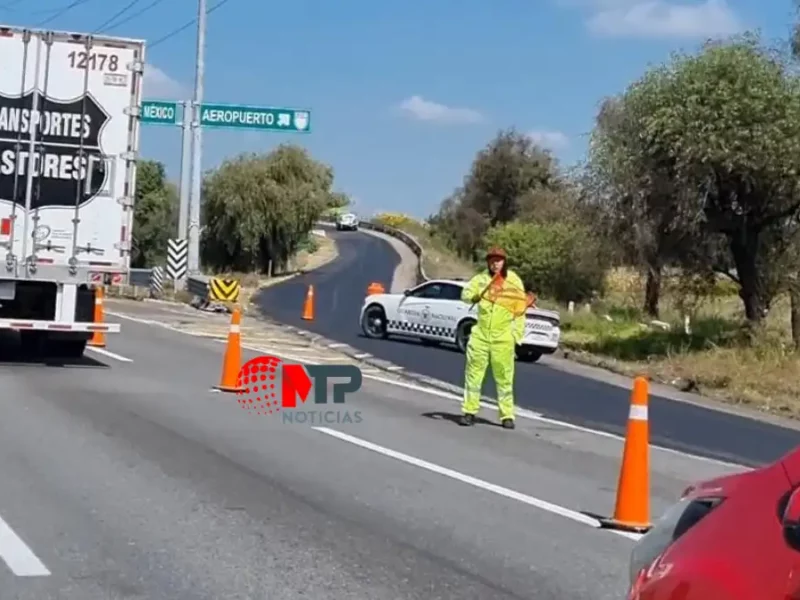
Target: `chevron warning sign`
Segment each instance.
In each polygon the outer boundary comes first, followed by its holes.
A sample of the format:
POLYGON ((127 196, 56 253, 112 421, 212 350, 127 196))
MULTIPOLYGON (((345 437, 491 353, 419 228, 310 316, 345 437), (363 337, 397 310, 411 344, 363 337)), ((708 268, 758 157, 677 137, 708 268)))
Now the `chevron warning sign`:
POLYGON ((237 280, 217 278, 211 278, 209 285, 209 293, 210 299, 218 301, 237 302, 240 292, 240 282, 237 280))
POLYGON ((184 239, 169 239, 168 242, 166 271, 167 277, 176 280, 182 279, 186 276, 188 269, 188 241, 184 239))

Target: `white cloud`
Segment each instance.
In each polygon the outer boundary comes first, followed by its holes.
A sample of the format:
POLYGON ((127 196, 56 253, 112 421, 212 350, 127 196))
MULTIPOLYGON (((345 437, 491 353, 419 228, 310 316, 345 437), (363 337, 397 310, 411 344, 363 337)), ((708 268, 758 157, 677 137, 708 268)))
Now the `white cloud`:
POLYGON ((566 148, 569 144, 569 139, 564 133, 557 131, 551 131, 535 130, 527 133, 528 136, 537 144, 541 146, 555 150, 566 148))
POLYGON ((188 100, 189 92, 184 86, 160 69, 151 64, 147 64, 144 71, 143 94, 144 98, 149 99, 184 100, 188 100))
POLYGON ((451 107, 431 101, 425 99, 417 95, 415 95, 402 102, 399 106, 400 111, 408 117, 422 121, 435 122, 445 124, 469 124, 481 122, 485 118, 479 112, 472 109, 466 108, 451 107))
POLYGON ((639 38, 690 38, 697 39, 723 37, 742 31, 744 26, 726 0, 555 0, 564 6, 581 7, 590 12, 587 24, 590 31, 600 36, 639 38))

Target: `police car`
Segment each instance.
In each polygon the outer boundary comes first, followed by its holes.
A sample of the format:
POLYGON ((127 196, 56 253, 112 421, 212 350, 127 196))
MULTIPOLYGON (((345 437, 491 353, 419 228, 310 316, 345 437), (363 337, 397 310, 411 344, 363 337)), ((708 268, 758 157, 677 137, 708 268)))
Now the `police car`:
MULTIPOLYGON (((367 296, 361 311, 360 322, 364 334, 370 338, 386 338, 393 336, 418 338, 427 346, 443 343, 456 345, 460 351, 465 352, 471 329, 477 319, 477 308, 461 301, 462 290, 466 285, 466 281, 441 279, 428 281, 400 294, 378 294, 367 296)), ((527 362, 535 362, 544 354, 552 354, 558 347, 560 336, 560 318, 557 312, 530 307, 526 314, 525 334, 522 344, 517 346, 517 358, 527 362)))
POLYGON ((356 215, 352 213, 346 213, 339 216, 336 222, 336 228, 338 231, 347 230, 358 231, 358 219, 356 215))

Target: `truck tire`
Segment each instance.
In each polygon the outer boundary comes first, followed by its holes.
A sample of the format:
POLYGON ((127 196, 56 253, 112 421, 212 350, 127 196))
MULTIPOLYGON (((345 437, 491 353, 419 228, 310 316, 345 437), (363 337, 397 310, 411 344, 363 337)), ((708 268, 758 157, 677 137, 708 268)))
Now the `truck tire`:
POLYGON ((83 357, 87 346, 88 340, 84 339, 60 339, 54 340, 50 339, 47 343, 48 354, 57 358, 78 359, 83 357))
POLYGON ((19 333, 20 339, 20 345, 21 353, 25 358, 33 357, 37 357, 43 354, 45 350, 45 337, 44 332, 38 331, 22 331, 19 333))

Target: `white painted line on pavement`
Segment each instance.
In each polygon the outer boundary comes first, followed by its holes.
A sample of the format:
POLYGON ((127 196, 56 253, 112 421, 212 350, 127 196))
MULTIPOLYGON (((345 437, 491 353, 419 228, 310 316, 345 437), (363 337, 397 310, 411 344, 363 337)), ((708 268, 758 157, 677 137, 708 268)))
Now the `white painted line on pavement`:
MULTIPOLYGON (((567 422, 549 418, 544 416, 540 413, 523 409, 517 407, 514 412, 520 417, 586 433, 619 441, 624 443, 625 437, 604 431, 592 429, 567 422)), ((728 467, 743 468, 750 471, 750 467, 739 464, 693 454, 652 444, 649 448, 670 454, 694 459, 700 461, 728 467)), ((461 396, 439 390, 434 390, 406 382, 391 380, 383 377, 369 376, 368 378, 388 384, 403 387, 417 391, 450 399, 461 401, 461 396)), ((482 402, 483 407, 497 408, 494 404, 482 402)))
POLYGON ((333 349, 344 347, 348 344, 340 343, 331 343, 333 344, 328 344, 327 347, 333 349))
MULTIPOLYGON (((615 440, 624 443, 625 438, 615 434, 545 417, 539 413, 518 408, 516 412, 517 416, 561 427, 615 440)), ((418 385, 367 374, 365 378, 386 384, 413 390, 430 395, 460 401, 461 397, 455 394, 424 387, 418 385)), ((699 455, 651 444, 651 449, 708 463, 747 470, 752 470, 748 466, 699 455)), ((201 337, 189 331, 182 330, 161 322, 135 317, 120 313, 105 312, 108 314, 142 324, 161 327, 179 333, 196 337, 201 337)), ((302 362, 303 358, 270 350, 271 353, 292 360, 302 362)), ((243 344, 241 347, 264 353, 265 349, 243 344)), ((493 404, 481 402, 482 406, 489 408, 496 408, 493 404)), ((329 348, 339 347, 335 345, 328 345, 329 348)))
POLYGON ((353 356, 357 359, 362 359, 372 356, 368 353, 360 353, 353 356))
MULTIPOLYGON (((315 430, 338 439, 382 455, 472 486, 571 520, 598 529, 602 528, 599 521, 580 512, 548 502, 520 492, 494 484, 433 463, 393 450, 336 430, 324 427, 311 427, 315 430)), ((608 529, 609 532, 634 540, 639 540, 642 535, 634 533, 616 530, 608 529)))
POLYGON ((118 361, 123 362, 132 363, 134 360, 129 358, 102 348, 87 346, 86 349, 96 353, 118 361))
POLYGON ((14 574, 21 577, 48 576, 52 574, 33 552, 5 521, 0 516, 0 556, 14 574))

